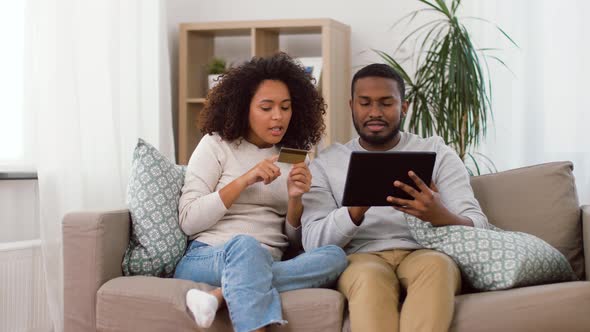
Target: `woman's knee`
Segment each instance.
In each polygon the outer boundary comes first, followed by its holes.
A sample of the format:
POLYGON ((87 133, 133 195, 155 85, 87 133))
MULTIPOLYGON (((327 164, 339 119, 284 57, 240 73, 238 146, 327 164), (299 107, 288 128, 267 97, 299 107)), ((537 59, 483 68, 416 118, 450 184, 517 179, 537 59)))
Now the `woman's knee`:
POLYGON ((327 245, 325 246, 319 247, 309 252, 310 257, 314 257, 321 266, 322 271, 327 274, 330 278, 335 280, 346 268, 348 265, 348 261, 347 256, 343 249, 338 246, 334 245, 327 245))
POLYGON ((254 238, 252 236, 240 234, 240 235, 233 236, 225 245, 226 248, 240 248, 249 249, 256 248, 260 247, 260 243, 254 238))
POLYGON ((333 272, 339 275, 345 270, 348 265, 348 261, 347 256, 343 249, 341 247, 334 245, 326 245, 328 246, 321 247, 323 254, 329 257, 331 264, 328 264, 333 268, 333 272))
POLYGON ((272 257, 267 249, 263 248, 258 240, 248 235, 236 235, 229 240, 224 246, 224 249, 226 256, 257 256, 259 255, 264 256, 268 256, 272 262, 272 257))

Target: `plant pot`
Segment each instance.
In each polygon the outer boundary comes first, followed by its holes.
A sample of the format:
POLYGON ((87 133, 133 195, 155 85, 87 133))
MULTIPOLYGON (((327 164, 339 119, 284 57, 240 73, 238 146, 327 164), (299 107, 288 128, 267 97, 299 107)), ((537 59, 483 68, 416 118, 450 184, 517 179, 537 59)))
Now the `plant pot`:
POLYGON ((208 88, 211 89, 219 82, 219 77, 220 79, 221 74, 212 74, 208 75, 208 88))

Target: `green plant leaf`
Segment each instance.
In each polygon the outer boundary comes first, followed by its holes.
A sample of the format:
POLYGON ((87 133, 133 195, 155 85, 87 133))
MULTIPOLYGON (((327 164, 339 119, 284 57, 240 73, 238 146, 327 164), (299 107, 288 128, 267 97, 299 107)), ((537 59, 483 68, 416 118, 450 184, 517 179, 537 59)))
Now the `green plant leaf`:
POLYGON ((410 38, 422 30, 429 26, 437 23, 438 22, 443 20, 434 20, 436 21, 429 22, 417 28, 411 32, 401 41, 399 45, 394 52, 395 55, 399 50, 399 49, 405 45, 410 38))
POLYGON ((475 175, 481 175, 481 172, 477 161, 471 153, 468 153, 468 156, 474 165, 476 169, 475 175))
POLYGON ((496 26, 497 28, 516 48, 519 48, 518 44, 502 29, 498 26, 496 26))
POLYGON ((516 47, 517 49, 521 49, 520 48, 516 42, 502 29, 496 24, 486 19, 475 17, 467 16, 469 17, 463 17, 462 19, 470 20, 468 19, 470 19, 482 21, 490 24, 495 26, 498 31, 506 38, 510 41, 512 45, 516 47))
POLYGON ((442 9, 439 7, 438 7, 429 1, 425 0, 418 0, 421 2, 431 7, 437 11, 440 12, 442 12, 442 9))
POLYGON ((226 62, 224 59, 217 57, 213 57, 208 66, 208 73, 211 74, 221 74, 225 73, 226 67, 226 62))
POLYGON ((417 15, 422 12, 427 11, 434 11, 434 9, 430 8, 425 8, 417 10, 416 10, 409 13, 405 15, 394 23, 389 29, 389 30, 393 30, 406 19, 410 18, 407 24, 411 24, 417 15))

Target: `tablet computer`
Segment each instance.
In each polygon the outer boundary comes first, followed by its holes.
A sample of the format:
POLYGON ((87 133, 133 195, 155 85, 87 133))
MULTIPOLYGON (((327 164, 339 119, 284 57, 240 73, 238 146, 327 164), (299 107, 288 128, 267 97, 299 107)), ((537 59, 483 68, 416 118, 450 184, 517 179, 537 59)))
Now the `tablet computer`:
POLYGON ((414 199, 409 194, 393 185, 394 180, 398 180, 418 189, 413 180, 409 177, 408 173, 411 169, 428 185, 430 185, 436 156, 436 152, 413 152, 409 151, 391 152, 375 152, 355 151, 351 154, 342 202, 342 206, 391 206, 392 204, 386 201, 387 195, 405 199, 414 199))

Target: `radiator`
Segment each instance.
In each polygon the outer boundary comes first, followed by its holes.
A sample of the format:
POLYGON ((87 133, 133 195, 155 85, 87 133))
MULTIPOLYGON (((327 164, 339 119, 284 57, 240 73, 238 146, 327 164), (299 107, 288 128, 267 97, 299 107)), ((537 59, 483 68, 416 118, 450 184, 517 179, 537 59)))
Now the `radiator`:
POLYGON ((0 243, 0 332, 27 332, 48 331, 52 329, 47 305, 42 263, 40 240, 0 243))

